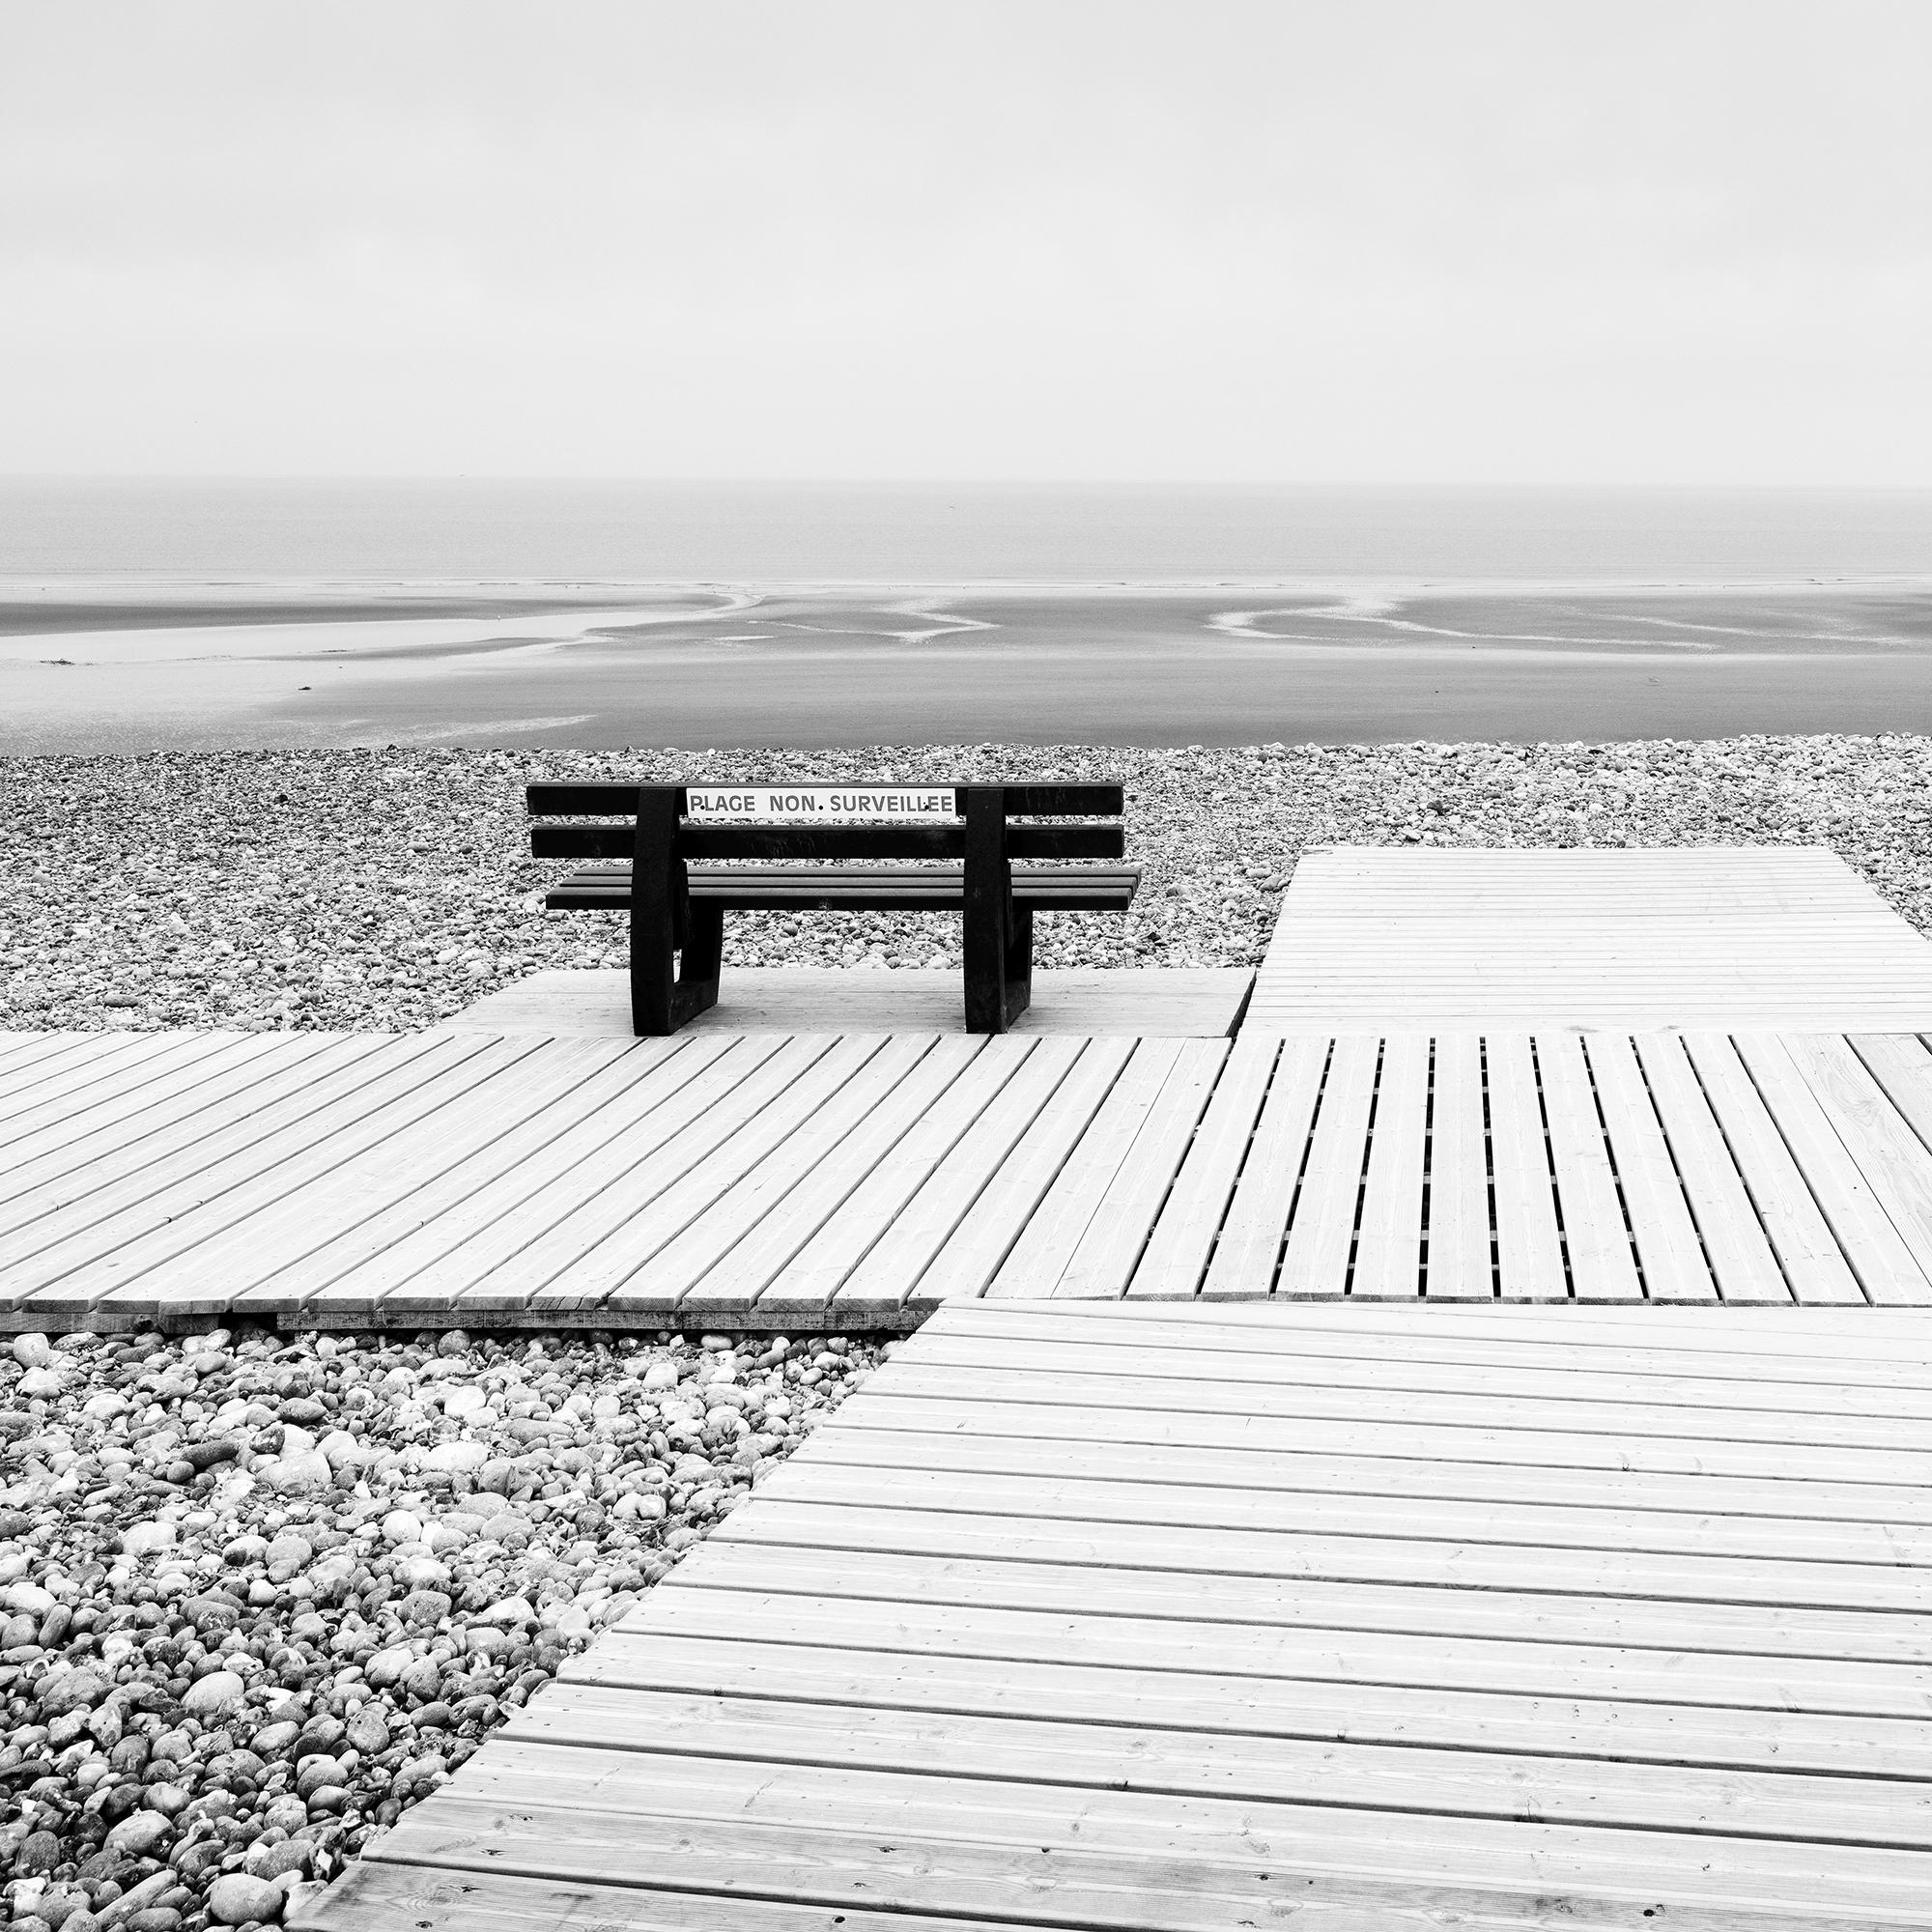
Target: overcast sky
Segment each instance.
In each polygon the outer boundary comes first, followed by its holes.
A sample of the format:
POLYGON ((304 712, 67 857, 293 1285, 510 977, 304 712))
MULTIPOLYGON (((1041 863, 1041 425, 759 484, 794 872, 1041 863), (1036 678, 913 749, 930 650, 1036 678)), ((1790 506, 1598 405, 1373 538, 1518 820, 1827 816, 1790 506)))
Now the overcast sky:
POLYGON ((1932 4, 1435 0, 380 0, 376 3, 0 0, 0 468, 14 471, 1932 484, 1932 4))

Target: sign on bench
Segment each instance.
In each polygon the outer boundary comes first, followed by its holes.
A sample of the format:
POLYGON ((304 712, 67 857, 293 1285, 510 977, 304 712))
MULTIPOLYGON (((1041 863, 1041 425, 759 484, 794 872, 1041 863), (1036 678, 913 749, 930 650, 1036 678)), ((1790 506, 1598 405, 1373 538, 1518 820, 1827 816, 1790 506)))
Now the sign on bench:
POLYGON ((724 787, 687 786, 687 813, 694 818, 747 822, 758 821, 825 819, 953 820, 958 815, 954 786, 871 786, 803 783, 791 785, 762 785, 724 787))

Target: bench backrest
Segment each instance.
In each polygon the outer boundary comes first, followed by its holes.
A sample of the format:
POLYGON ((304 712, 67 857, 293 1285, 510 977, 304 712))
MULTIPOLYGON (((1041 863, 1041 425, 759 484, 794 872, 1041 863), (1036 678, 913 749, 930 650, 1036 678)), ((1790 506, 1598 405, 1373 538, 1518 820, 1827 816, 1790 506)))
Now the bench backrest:
POLYGON ((795 784, 640 784, 612 781, 539 781, 527 786, 528 811, 533 818, 622 820, 626 823, 535 825, 531 833, 532 856, 544 859, 633 859, 644 847, 685 860, 851 861, 960 861, 969 853, 1001 859, 1117 859, 1123 855, 1123 786, 1114 783, 943 784, 928 786, 825 784, 815 781, 795 784), (1007 821, 1075 817, 1091 822, 1057 826, 1007 821), (791 807, 786 816, 746 820, 791 807))

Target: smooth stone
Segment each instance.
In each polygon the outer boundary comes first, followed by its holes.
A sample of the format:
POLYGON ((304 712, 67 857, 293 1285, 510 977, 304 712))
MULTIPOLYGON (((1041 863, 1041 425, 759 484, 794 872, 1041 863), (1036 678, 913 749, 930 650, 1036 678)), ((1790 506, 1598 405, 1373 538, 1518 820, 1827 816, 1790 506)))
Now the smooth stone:
POLYGON ((328 1489, 333 1484, 335 1472, 326 1456, 313 1448, 292 1455, 286 1453, 256 1465, 254 1475, 279 1493, 298 1493, 328 1489))
POLYGON ((139 1555, 151 1553, 175 1547, 178 1532, 176 1522, 167 1519, 151 1519, 128 1525, 121 1532, 123 1548, 126 1553, 139 1555))
POLYGON ((209 1915, 213 1923, 239 1927, 253 1921, 272 1921, 280 1918, 284 1896, 282 1889, 270 1881, 245 1872, 234 1872, 218 1877, 210 1888, 208 1895, 209 1915))
POLYGON ((172 1822, 158 1811, 136 1810, 110 1829, 104 1842, 105 1849, 119 1855, 136 1858, 153 1855, 156 1847, 165 1841, 173 1831, 172 1822))
POLYGON ((245 1699, 247 1687, 244 1679, 237 1673, 218 1670, 194 1682, 184 1697, 184 1708, 193 1715, 204 1719, 218 1719, 229 1716, 241 1708, 245 1699))

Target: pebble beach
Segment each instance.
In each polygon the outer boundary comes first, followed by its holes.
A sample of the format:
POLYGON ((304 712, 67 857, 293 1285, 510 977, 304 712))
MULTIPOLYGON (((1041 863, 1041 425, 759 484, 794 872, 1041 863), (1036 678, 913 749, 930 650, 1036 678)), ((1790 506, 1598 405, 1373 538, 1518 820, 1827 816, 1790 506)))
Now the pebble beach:
MULTIPOLYGON (((22 1932, 181 1932, 277 1924, 467 1758, 489 1732, 669 1571, 892 1350, 842 1339, 600 1333, 297 1338, 242 1328, 185 1338, 21 1334, 0 1350, 0 1920, 22 1932)), ((405 1031, 432 1026, 536 969, 621 966, 621 920, 542 910, 542 888, 564 868, 529 860, 521 787, 532 778, 904 781, 1055 777, 1125 781, 1128 849, 1147 876, 1128 917, 1042 919, 1041 966, 1245 966, 1261 957, 1299 852, 1323 843, 1548 846, 1801 843, 1834 849, 1916 927, 1932 930, 1932 738, 1899 734, 1584 745, 1191 749, 893 747, 809 755, 765 752, 527 753, 421 749, 49 757, 0 762, 0 1029, 211 1028, 405 1031)), ((957 966, 957 922, 902 914, 727 921, 725 965, 957 966)))
POLYGON ((20 1335, 0 1357, 0 1892, 13 1932, 163 1932, 280 1922, 409 1805, 435 1790, 596 1631, 622 1616, 891 1350, 838 1338, 765 1339, 736 1351, 726 1338, 555 1334, 473 1341, 458 1331, 371 1342, 236 1330, 185 1339, 20 1335))
MULTIPOLYGON (((1317 844, 1648 845, 1791 842, 1831 846, 1916 926, 1932 929, 1932 737, 1823 735, 1585 745, 1260 746, 1229 749, 883 747, 862 752, 517 753, 424 749, 48 757, 0 761, 0 1029, 191 1027, 405 1031, 431 1026, 536 969, 621 967, 627 954, 620 917, 543 911, 542 887, 568 867, 530 861, 521 787, 531 778, 868 781, 1053 777, 1125 781, 1128 855, 1147 868, 1136 905, 1123 918, 1042 917, 1035 955, 1039 966, 1243 966, 1260 959, 1298 852, 1317 844)), ((957 920, 926 915, 735 915, 725 925, 729 965, 956 966, 957 920)))

